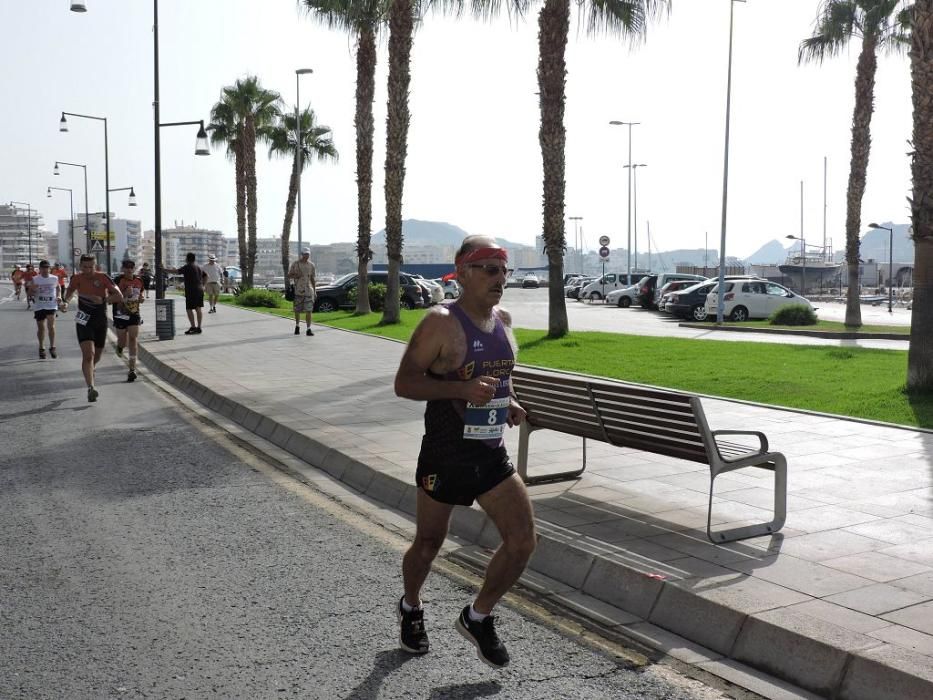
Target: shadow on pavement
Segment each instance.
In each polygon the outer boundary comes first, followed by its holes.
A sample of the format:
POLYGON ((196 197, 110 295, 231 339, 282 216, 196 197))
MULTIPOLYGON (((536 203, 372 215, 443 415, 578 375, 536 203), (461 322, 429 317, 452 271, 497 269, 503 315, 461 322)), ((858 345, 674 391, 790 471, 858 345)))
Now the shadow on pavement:
POLYGON ((376 700, 379 696, 381 687, 384 680, 395 671, 414 657, 398 649, 384 650, 375 656, 373 667, 369 674, 347 695, 346 700, 376 700))

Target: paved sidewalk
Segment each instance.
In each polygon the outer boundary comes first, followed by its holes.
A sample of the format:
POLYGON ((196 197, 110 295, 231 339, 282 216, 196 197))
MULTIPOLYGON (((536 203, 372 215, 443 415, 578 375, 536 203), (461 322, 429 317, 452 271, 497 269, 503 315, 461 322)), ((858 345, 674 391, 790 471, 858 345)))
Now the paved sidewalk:
MULTIPOLYGON (((588 445, 588 468, 581 480, 531 487, 541 539, 528 585, 683 659, 749 686, 740 664, 752 666, 824 696, 869 700, 933 698, 933 434, 717 400, 703 401, 712 428, 755 429, 767 433, 772 448, 788 455, 788 521, 780 534, 716 547, 704 536, 709 473, 704 465, 593 443, 588 445)), ((404 347, 399 343, 317 325, 315 337, 293 336, 289 321, 223 305, 216 315, 204 315, 204 334, 155 341, 152 303, 144 305, 144 365, 206 405, 390 507, 411 513, 414 507, 414 469, 422 431, 423 404, 397 399, 391 381, 404 347)), ((717 478, 714 525, 769 517, 772 477, 749 470, 717 478)), ((531 473, 578 465, 580 441, 542 430, 531 438, 531 473)), ((458 509, 452 532, 475 545, 461 555, 482 562, 499 538, 480 510, 458 509)), ((176 328, 187 328, 182 304, 176 302, 176 328)), ((509 434, 509 451, 516 454, 517 430, 509 434)))

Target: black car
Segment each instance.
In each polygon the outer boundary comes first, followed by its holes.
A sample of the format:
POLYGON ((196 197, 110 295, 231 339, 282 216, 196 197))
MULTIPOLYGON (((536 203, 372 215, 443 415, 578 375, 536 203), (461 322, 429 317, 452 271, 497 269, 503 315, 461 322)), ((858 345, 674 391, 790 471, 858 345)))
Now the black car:
MULTIPOLYGON (((350 300, 349 293, 357 287, 358 281, 358 273, 351 273, 340 278, 331 284, 317 288, 314 306, 314 311, 328 312, 340 309, 350 309, 355 308, 355 301, 350 300)), ((403 309, 424 308, 423 288, 417 281, 406 274, 399 273, 401 296, 400 304, 403 309)), ((384 271, 372 271, 367 274, 369 283, 386 284, 388 280, 388 273, 384 271)))
POLYGON ((674 293, 669 302, 668 309, 674 316, 699 321, 706 321, 707 315, 705 302, 708 294, 718 283, 718 281, 705 281, 674 293))

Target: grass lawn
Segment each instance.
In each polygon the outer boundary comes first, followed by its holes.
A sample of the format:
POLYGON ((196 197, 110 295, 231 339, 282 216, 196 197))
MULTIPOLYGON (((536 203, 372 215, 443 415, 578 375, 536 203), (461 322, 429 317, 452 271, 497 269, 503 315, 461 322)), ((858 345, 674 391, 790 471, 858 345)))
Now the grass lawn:
MULTIPOLYGON (((914 426, 933 427, 933 397, 909 397, 902 391, 906 378, 907 355, 906 351, 686 339, 641 336, 596 332, 576 332, 558 340, 547 339, 545 330, 516 329, 521 363, 583 373, 699 393, 914 426)), ((313 315, 315 322, 407 341, 425 311, 401 311, 401 324, 380 328, 380 312, 357 318, 347 311, 313 315)), ((281 308, 261 310, 291 318, 290 305, 283 300, 281 308)))
MULTIPOLYGON (((847 330, 843 322, 819 320, 816 324, 804 326, 771 325, 767 319, 742 322, 728 322, 727 326, 737 326, 757 328, 766 328, 796 330, 804 330, 846 332, 847 330)), ((864 325, 857 330, 861 333, 874 333, 901 334, 909 337, 911 327, 904 325, 864 325)), ((710 321, 708 325, 714 325, 714 321, 710 321)))

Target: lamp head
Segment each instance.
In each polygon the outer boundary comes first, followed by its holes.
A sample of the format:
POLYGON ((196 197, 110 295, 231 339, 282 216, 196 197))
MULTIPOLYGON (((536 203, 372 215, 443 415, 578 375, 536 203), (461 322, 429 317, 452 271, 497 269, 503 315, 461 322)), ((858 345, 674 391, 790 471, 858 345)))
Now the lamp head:
POLYGON ((68 125, 64 114, 63 112, 60 121, 60 132, 68 132, 68 125))
POLYGON ((883 228, 876 223, 870 223, 868 226, 868 228, 873 229, 878 229, 883 228))
POLYGON ((49 186, 47 189, 47 197, 50 198, 52 197, 51 189, 49 186))
POLYGON ((797 240, 797 237, 792 235, 786 235, 785 238, 788 239, 793 240, 797 240))
POLYGON ((302 75, 309 74, 313 73, 313 69, 309 68, 300 68, 295 71, 297 75, 302 75))
POLYGON ((87 11, 86 4, 83 0, 72 0, 70 8, 71 12, 83 13, 87 11))
POLYGON ((59 165, 56 161, 53 171, 53 175, 57 176, 60 175, 59 165))
POLYGON ((132 207, 138 206, 137 205, 136 197, 135 193, 134 188, 130 188, 129 200, 128 205, 132 207))
POLYGON ((210 155, 210 152, 207 134, 202 121, 201 121, 199 130, 196 139, 196 144, 195 155, 202 156, 206 156, 210 155))

